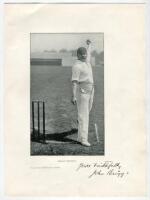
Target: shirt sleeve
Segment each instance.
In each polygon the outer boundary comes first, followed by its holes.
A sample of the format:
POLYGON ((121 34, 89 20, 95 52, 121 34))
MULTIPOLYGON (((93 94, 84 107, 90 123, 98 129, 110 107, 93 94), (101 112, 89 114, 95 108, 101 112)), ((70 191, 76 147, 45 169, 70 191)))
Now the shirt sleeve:
POLYGON ((87 47, 87 60, 90 64, 91 58, 91 45, 90 43, 87 47))
POLYGON ((78 65, 74 65, 72 68, 72 81, 76 81, 79 82, 80 74, 80 69, 78 65))

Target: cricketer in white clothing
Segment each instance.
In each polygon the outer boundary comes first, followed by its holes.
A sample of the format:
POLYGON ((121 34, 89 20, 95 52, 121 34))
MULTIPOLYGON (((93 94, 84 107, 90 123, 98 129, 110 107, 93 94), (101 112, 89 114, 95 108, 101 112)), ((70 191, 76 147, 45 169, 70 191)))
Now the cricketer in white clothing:
POLYGON ((77 61, 72 68, 72 83, 73 89, 72 87, 73 93, 72 98, 72 102, 74 105, 77 104, 78 118, 78 140, 82 145, 86 146, 90 146, 90 143, 88 142, 88 138, 89 118, 89 114, 92 107, 93 102, 94 90, 94 86, 92 68, 90 62, 90 58, 91 54, 90 49, 91 51, 91 43, 88 39, 87 42, 88 47, 87 49, 84 47, 80 47, 77 51, 77 55, 78 59, 77 61))

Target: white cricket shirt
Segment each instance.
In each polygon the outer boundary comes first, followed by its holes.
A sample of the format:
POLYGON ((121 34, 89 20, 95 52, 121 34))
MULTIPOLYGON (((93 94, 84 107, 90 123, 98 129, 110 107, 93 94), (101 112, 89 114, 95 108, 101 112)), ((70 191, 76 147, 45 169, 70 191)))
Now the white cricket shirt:
POLYGON ((72 81, 76 81, 80 83, 92 83, 93 85, 93 76, 91 64, 86 62, 83 62, 79 60, 78 59, 72 68, 72 81))

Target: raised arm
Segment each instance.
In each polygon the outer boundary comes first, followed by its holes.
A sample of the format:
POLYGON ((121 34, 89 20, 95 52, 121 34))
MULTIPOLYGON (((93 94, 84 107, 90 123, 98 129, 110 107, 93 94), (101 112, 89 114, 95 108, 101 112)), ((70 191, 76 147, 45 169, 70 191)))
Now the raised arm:
POLYGON ((87 62, 91 63, 91 41, 89 40, 86 41, 87 45, 87 62))

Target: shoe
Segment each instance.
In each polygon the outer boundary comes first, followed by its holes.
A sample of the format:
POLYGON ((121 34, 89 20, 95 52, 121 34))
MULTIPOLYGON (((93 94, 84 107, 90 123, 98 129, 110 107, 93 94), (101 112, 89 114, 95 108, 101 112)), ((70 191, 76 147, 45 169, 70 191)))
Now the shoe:
POLYGON ((92 145, 88 142, 81 142, 81 144, 85 146, 90 147, 92 145))

